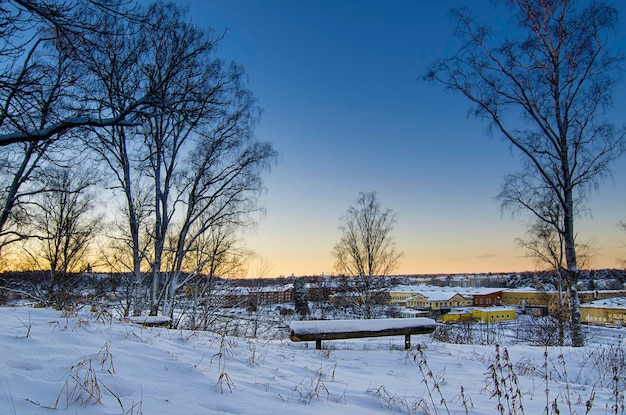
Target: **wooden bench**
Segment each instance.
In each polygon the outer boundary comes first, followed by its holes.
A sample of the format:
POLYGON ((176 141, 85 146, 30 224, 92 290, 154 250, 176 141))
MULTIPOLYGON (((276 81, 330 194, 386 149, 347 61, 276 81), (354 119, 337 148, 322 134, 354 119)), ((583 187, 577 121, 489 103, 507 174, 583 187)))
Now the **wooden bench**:
POLYGON ((405 335, 405 349, 411 349, 410 335, 425 334, 435 331, 436 322, 431 318, 418 318, 376 319, 362 320, 329 320, 293 321, 290 325, 290 339, 295 342, 306 341, 316 341, 316 350, 321 350, 321 340, 332 340, 375 337, 405 335))
POLYGON ((148 327, 169 327, 171 323, 171 319, 166 316, 134 316, 132 317, 128 317, 129 322, 137 324, 148 327))

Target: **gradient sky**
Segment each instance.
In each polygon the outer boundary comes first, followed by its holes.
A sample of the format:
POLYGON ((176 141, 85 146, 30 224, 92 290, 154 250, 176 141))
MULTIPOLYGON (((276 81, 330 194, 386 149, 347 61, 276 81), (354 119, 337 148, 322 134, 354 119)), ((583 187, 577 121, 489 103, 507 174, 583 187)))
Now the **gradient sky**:
MULTIPOLYGON (((397 274, 470 273, 536 270, 536 266, 516 244, 515 238, 524 237, 524 227, 508 213, 501 214, 499 202, 495 200, 505 174, 518 171, 519 158, 503 140, 486 135, 486 123, 467 116, 470 105, 464 98, 445 92, 441 86, 417 80, 435 59, 453 54, 457 47, 448 15, 450 8, 465 4, 484 21, 504 22, 506 16, 497 15, 490 1, 485 1, 245 0, 182 0, 196 24, 213 28, 218 32, 227 31, 218 53, 223 59, 237 61, 245 67, 250 86, 265 111, 256 132, 259 139, 272 141, 281 159, 266 181, 267 193, 260 199, 267 212, 259 221, 257 230, 247 236, 247 245, 273 266, 266 276, 332 274, 333 268, 332 247, 339 238, 338 220, 362 192, 376 191, 382 205, 399 215, 394 232, 398 249, 404 253, 397 274)), ((618 221, 626 219, 626 158, 614 165, 614 175, 601 186, 588 204, 592 214, 580 219, 577 227, 579 240, 593 240, 598 250, 592 268, 619 267, 618 259, 626 256, 626 233, 617 228, 618 221)), ((621 84, 615 95, 614 123, 625 124, 626 87, 621 84)), ((625 50, 626 5, 615 0, 621 17, 615 48, 625 50)))

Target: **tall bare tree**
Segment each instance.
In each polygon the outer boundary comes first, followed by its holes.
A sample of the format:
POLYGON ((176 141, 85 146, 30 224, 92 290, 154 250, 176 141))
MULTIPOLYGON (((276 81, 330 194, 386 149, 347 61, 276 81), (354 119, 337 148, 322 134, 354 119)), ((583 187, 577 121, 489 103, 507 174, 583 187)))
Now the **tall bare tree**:
MULTIPOLYGON (((54 143, 62 139, 76 140, 77 135, 87 135, 87 128, 101 128, 107 126, 125 126, 134 124, 133 117, 149 101, 152 91, 141 90, 143 94, 125 102, 123 108, 114 113, 100 103, 105 97, 98 83, 94 83, 90 68, 85 65, 102 47, 102 42, 110 32, 104 20, 113 16, 119 19, 128 19, 132 10, 126 0, 97 1, 93 0, 57 0, 45 1, 23 0, 8 0, 0 4, 0 103, 0 159, 3 167, 0 179, 6 190, 0 199, 0 246, 28 238, 28 234, 22 232, 24 223, 16 217, 27 218, 20 209, 25 201, 42 187, 37 176, 42 162, 49 158, 54 143)), ((100 55, 102 65, 107 65, 109 57, 100 55)))
POLYGON ((257 211, 256 197, 262 189, 262 178, 277 157, 271 144, 256 140, 253 133, 259 113, 254 97, 245 87, 243 70, 235 64, 227 65, 214 55, 221 36, 191 24, 182 8, 174 4, 155 3, 142 12, 147 18, 141 22, 138 29, 127 21, 110 16, 111 35, 105 40, 99 54, 87 64, 97 83, 106 91, 106 99, 100 102, 113 116, 148 92, 152 100, 145 104, 133 127, 115 127, 97 130, 91 145, 110 168, 116 184, 114 189, 124 195, 128 222, 129 245, 133 250, 133 275, 140 282, 144 271, 150 272, 150 312, 155 315, 166 303, 168 312, 181 288, 200 271, 201 267, 189 268, 188 254, 206 248, 197 246, 204 235, 219 227, 248 226, 252 213, 257 211), (143 198, 145 188, 149 193, 149 198, 143 198))
POLYGON ((439 82, 449 89, 462 94, 474 105, 473 114, 488 121, 491 131, 501 136, 524 156, 524 172, 507 177, 504 194, 517 196, 503 199, 503 205, 526 211, 553 227, 563 240, 565 266, 562 270, 571 282, 568 288, 573 346, 582 346, 584 342, 580 325, 579 302, 575 284, 578 267, 575 240, 576 204, 589 196, 589 190, 607 176, 611 163, 623 153, 623 133, 606 121, 607 110, 611 105, 612 88, 620 77, 622 57, 609 49, 609 38, 616 26, 618 12, 603 1, 577 2, 570 0, 507 0, 502 2, 511 12, 512 20, 507 29, 514 37, 495 37, 490 29, 474 20, 466 9, 453 10, 452 14, 462 46, 455 56, 436 61, 425 78, 439 82), (558 204, 562 214, 559 223, 551 223, 538 208, 547 191, 558 204))
MULTIPOLYGON (((143 284, 147 276, 147 250, 151 243, 150 236, 146 230, 154 208, 148 200, 150 192, 144 176, 142 161, 146 157, 141 148, 142 140, 138 132, 141 124, 138 118, 156 112, 149 98, 163 94, 163 87, 154 83, 148 86, 144 72, 151 64, 147 61, 148 47, 145 30, 149 20, 146 9, 136 8, 132 19, 120 13, 110 13, 99 16, 100 24, 107 28, 89 48, 77 51, 90 83, 90 89, 86 90, 87 101, 97 103, 99 110, 113 118, 124 118, 129 108, 141 103, 134 115, 132 125, 123 123, 102 128, 91 128, 84 138, 86 145, 107 168, 112 196, 121 196, 120 214, 116 216, 108 232, 109 246, 105 249, 104 260, 120 273, 125 293, 120 300, 123 304, 124 314, 142 312, 144 299, 142 294, 143 284)), ((161 101, 156 97, 154 102, 161 101)))
POLYGON ((338 274, 346 277, 346 288, 345 299, 366 318, 373 318, 380 307, 388 302, 388 294, 384 289, 386 285, 385 277, 390 275, 396 267, 402 254, 396 250, 392 232, 398 216, 389 209, 384 210, 378 200, 375 192, 360 193, 355 206, 351 206, 340 220, 340 227, 341 237, 334 247, 332 253, 335 259, 335 269, 338 274))

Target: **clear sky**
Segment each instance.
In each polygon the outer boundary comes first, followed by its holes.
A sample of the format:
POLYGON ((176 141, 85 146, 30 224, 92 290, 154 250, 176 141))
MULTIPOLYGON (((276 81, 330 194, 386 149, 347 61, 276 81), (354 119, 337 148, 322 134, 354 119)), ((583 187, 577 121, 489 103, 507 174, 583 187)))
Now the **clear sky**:
MULTIPOLYGON (((436 58, 452 55, 457 46, 447 12, 453 7, 467 4, 474 14, 500 23, 506 18, 495 13, 490 0, 469 1, 265 0, 179 0, 188 7, 195 24, 227 32, 218 55, 245 65, 250 87, 265 112, 257 129, 258 138, 271 141, 280 154, 280 161, 266 180, 267 192, 260 201, 267 211, 254 233, 247 235, 247 245, 273 266, 268 276, 332 274, 332 248, 339 237, 339 217, 355 202, 359 192, 377 191, 379 202, 399 215, 394 233, 398 249, 404 253, 397 274, 411 274, 497 272, 535 270, 535 265, 515 243, 515 238, 524 237, 524 227, 507 213, 502 214, 496 197, 505 174, 518 171, 519 157, 501 139, 488 137, 485 123, 468 116, 469 103, 462 97, 445 92, 441 86, 417 80, 436 58)), ((616 223, 626 218, 626 158, 615 164, 613 178, 606 181, 587 203, 592 212, 578 222, 578 239, 593 240, 598 250, 592 268, 617 267, 619 257, 626 257, 626 233, 619 230, 616 223)), ((615 124, 625 125, 626 87, 621 84, 615 95, 615 124)), ((625 49, 626 6, 615 0, 621 18, 615 47, 625 49)))

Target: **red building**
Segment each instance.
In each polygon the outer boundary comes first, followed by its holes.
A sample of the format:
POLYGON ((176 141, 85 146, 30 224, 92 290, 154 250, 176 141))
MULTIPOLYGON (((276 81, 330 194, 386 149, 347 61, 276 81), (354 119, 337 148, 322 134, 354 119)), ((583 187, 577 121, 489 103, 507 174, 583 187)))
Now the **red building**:
POLYGON ((479 288, 474 291, 464 294, 466 293, 461 294, 465 297, 471 296, 473 299, 473 306, 478 307, 484 307, 497 306, 501 305, 501 296, 504 289, 481 289, 479 288))

